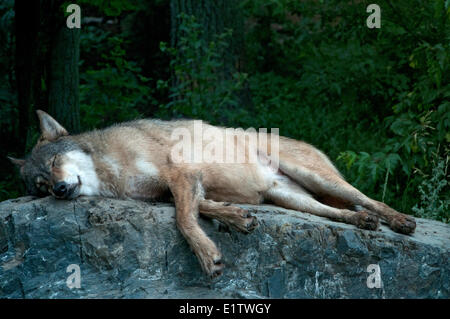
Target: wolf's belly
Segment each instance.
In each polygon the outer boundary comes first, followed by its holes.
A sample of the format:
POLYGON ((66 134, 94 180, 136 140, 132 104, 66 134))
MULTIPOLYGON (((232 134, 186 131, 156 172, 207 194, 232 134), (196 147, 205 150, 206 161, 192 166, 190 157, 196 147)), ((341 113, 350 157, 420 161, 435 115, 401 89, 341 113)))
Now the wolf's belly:
POLYGON ((252 204, 256 205, 261 204, 264 200, 264 196, 259 192, 246 192, 245 194, 241 193, 234 192, 229 189, 215 189, 213 190, 207 191, 205 195, 205 199, 208 199, 220 202, 225 202, 245 204, 252 204))
POLYGON ((280 177, 276 170, 264 165, 256 164, 230 164, 226 165, 220 165, 204 174, 204 182, 205 198, 217 201, 231 202, 236 203, 261 204, 264 200, 264 195, 274 184, 280 177))

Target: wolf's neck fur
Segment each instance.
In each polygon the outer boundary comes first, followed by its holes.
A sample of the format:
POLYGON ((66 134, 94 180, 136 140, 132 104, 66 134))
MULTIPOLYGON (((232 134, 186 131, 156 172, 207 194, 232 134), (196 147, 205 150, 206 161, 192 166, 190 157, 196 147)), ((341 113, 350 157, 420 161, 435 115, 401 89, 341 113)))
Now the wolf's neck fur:
POLYGON ((67 175, 66 179, 68 183, 76 183, 81 182, 80 195, 86 195, 90 196, 95 195, 100 195, 100 181, 97 175, 94 163, 91 156, 80 150, 75 150, 69 152, 65 154, 68 160, 63 168, 67 175))

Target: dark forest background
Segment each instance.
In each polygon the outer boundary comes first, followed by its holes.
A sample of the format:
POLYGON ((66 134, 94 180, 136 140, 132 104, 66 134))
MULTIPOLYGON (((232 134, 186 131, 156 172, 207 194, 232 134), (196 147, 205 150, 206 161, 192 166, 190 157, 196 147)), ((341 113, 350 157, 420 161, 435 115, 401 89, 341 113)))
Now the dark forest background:
POLYGON ((309 142, 326 152, 350 182, 371 197, 385 202, 401 212, 446 222, 450 220, 448 171, 450 136, 450 0, 414 0, 376 1, 381 8, 381 29, 368 29, 366 7, 373 1, 267 0, 82 0, 76 2, 81 8, 81 29, 67 29, 66 22, 68 2, 49 0, 18 1, 0 0, 0 200, 20 196, 24 191, 19 174, 5 156, 22 157, 29 152, 39 136, 35 110, 42 109, 49 112, 72 133, 104 127, 116 122, 145 117, 169 119, 184 117, 201 119, 223 126, 279 128, 280 134, 309 142))

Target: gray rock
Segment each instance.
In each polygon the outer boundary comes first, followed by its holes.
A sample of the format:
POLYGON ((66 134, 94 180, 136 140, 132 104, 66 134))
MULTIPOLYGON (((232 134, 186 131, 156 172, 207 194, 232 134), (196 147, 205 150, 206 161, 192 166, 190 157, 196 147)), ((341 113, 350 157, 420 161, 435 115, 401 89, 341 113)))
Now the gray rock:
POLYGON ((24 197, 0 203, 0 298, 449 298, 449 264, 450 230, 448 225, 431 220, 417 219, 416 233, 411 236, 396 234, 383 225, 379 231, 368 231, 308 214, 288 210, 268 205, 256 206, 242 205, 258 217, 260 225, 252 234, 244 235, 228 229, 216 221, 200 218, 201 225, 223 253, 226 266, 224 274, 216 280, 210 280, 203 274, 196 258, 175 226, 174 209, 170 204, 129 201, 91 197, 82 197, 72 201, 55 200, 50 197, 39 199, 24 197), (80 288, 69 288, 65 282, 71 273, 66 271, 70 264, 79 265, 81 273, 80 288), (366 268, 371 264, 380 265, 381 288, 369 288, 367 284, 370 274, 366 268))

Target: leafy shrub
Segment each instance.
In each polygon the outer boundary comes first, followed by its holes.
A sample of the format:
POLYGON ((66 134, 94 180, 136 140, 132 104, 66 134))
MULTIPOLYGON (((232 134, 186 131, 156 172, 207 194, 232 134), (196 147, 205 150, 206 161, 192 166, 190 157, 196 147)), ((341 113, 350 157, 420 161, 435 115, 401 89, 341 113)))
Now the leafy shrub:
MULTIPOLYGON (((141 70, 133 61, 128 61, 125 56, 126 52, 123 48, 124 43, 124 39, 118 36, 113 36, 95 29, 91 32, 81 38, 82 43, 101 56, 101 60, 97 63, 95 67, 90 66, 80 73, 80 107, 82 122, 82 126, 87 129, 106 126, 110 124, 140 117, 140 111, 148 106, 151 102, 151 88, 147 85, 148 79, 140 74, 141 70), (101 41, 101 45, 96 42, 94 37, 100 32, 100 36, 97 39, 101 41)), ((87 57, 93 52, 86 52, 87 57)))
MULTIPOLYGON (((383 201, 404 213, 412 213, 412 207, 420 204, 419 187, 427 176, 432 176, 432 160, 436 155, 445 159, 450 141, 450 83, 450 13, 448 1, 440 0, 424 3, 417 0, 383 1, 377 2, 382 9, 382 29, 368 29, 365 24, 369 1, 347 2, 337 1, 249 0, 242 3, 250 22, 247 37, 247 57, 254 108, 258 113, 253 116, 266 125, 279 126, 281 134, 305 140, 317 146, 328 154, 351 183, 370 196, 383 201)), ((449 194, 441 191, 439 199, 445 202, 449 194)))
POLYGON ((424 179, 419 187, 420 198, 420 202, 411 209, 420 217, 434 219, 448 223, 450 220, 450 202, 447 177, 449 156, 445 160, 441 158, 437 160, 434 164, 431 175, 428 178, 424 179))

